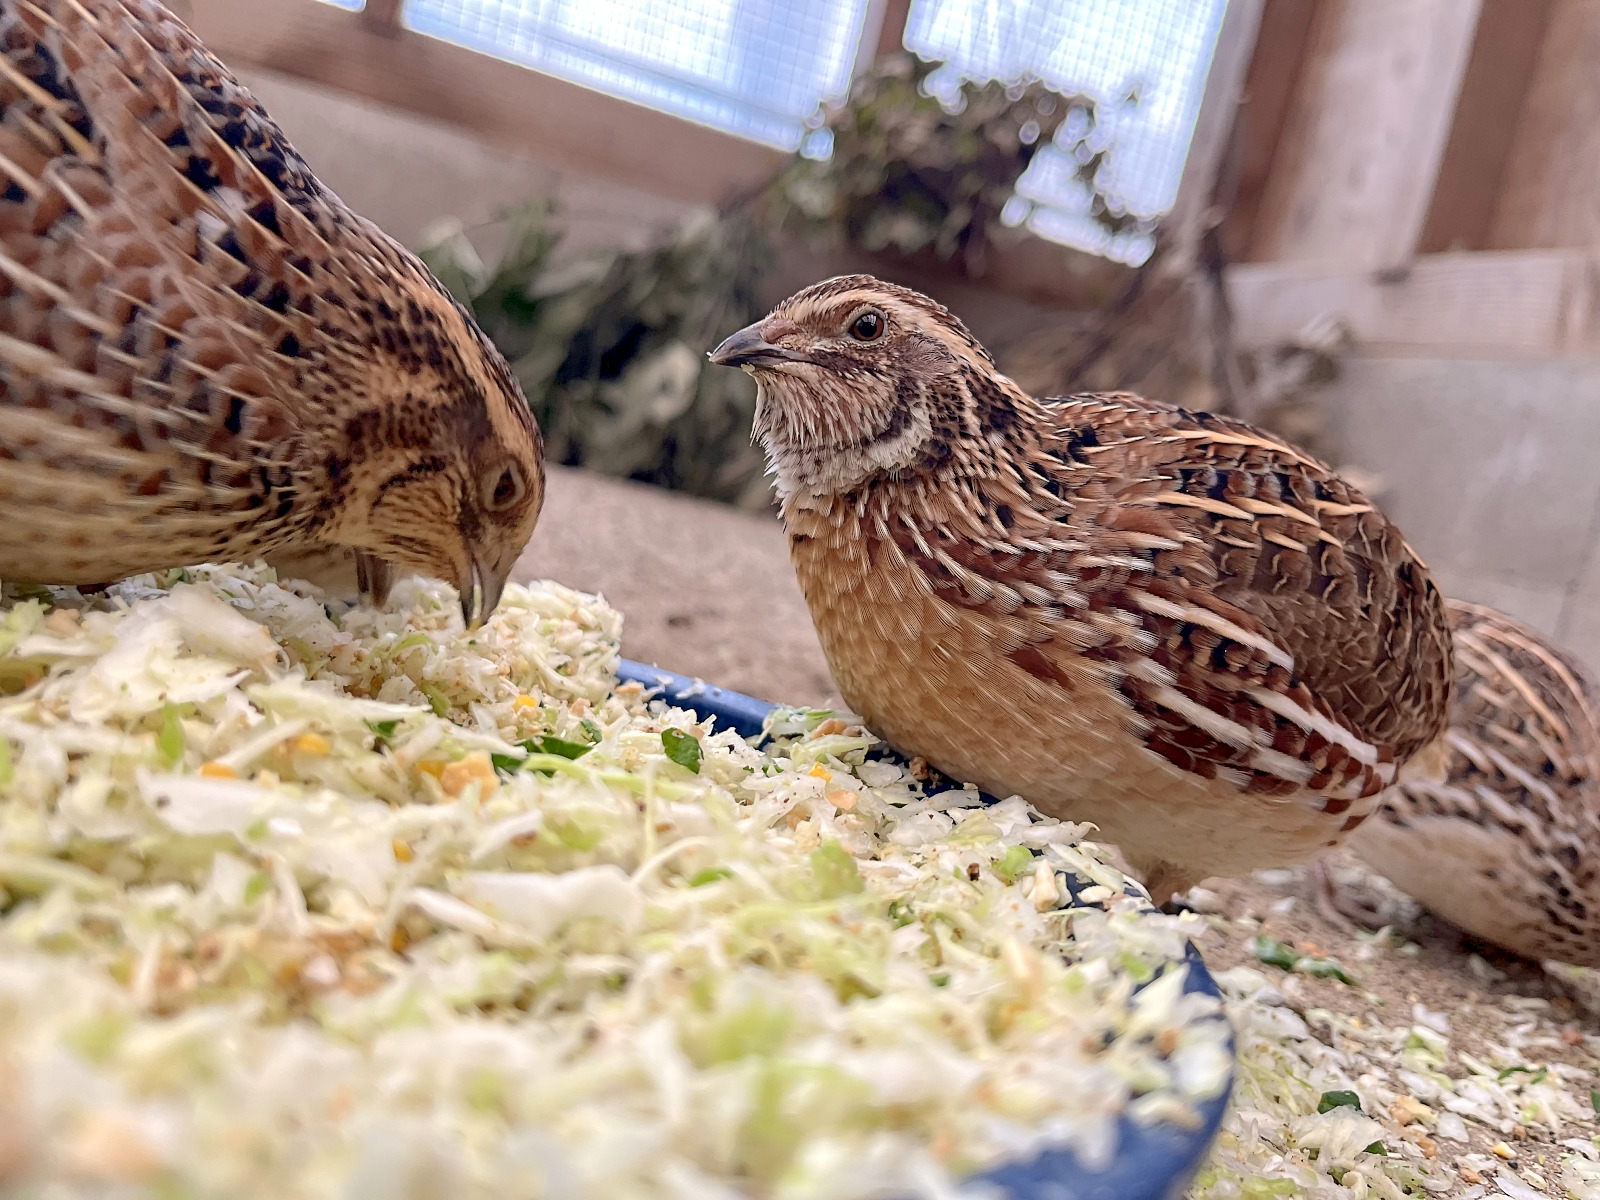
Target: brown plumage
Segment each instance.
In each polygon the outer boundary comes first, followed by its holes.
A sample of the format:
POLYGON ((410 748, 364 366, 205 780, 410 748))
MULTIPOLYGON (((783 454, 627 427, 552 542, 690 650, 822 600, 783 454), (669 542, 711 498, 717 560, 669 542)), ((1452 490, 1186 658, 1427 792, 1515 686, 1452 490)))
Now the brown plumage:
POLYGON ((505 361, 419 262, 322 186, 251 97, 174 16, 151 0, 0 0, 0 576, 13 581, 90 584, 203 560, 356 561, 364 589, 381 599, 395 570, 415 570, 457 585, 469 624, 492 609, 543 503, 541 435, 505 361))
POLYGON ((1443 780, 1408 780, 1386 792, 1379 813, 1352 839, 1352 849, 1399 888, 1468 932, 1526 957, 1600 968, 1600 706, 1592 681, 1578 665, 1538 635, 1493 609, 1454 601, 1447 604, 1455 638, 1456 692, 1446 736, 1449 775, 1443 780))
POLYGON ((1019 391, 954 317, 925 296, 861 275, 808 287, 714 351, 713 361, 745 367, 760 383, 756 430, 771 459, 797 572, 843 698, 896 748, 1000 796, 1018 792, 1046 813, 1095 823, 1164 899, 1206 876, 1301 860, 1347 836, 1374 808, 1377 795, 1442 727, 1450 683, 1450 644, 1440 598, 1424 567, 1381 513, 1327 468, 1253 426, 1117 393, 1038 401, 1019 391))

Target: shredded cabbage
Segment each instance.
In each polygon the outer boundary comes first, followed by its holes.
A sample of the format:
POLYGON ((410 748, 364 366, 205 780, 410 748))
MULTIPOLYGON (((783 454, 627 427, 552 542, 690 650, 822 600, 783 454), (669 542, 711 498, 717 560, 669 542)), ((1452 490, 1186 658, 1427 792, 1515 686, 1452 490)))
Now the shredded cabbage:
POLYGON ((1077 828, 1040 817, 1016 799, 985 808, 970 791, 927 796, 899 765, 865 757, 876 741, 844 716, 784 713, 764 750, 615 681, 621 617, 602 602, 554 584, 510 587, 489 624, 468 635, 448 589, 414 580, 399 584, 388 612, 336 604, 267 570, 211 567, 131 580, 89 600, 70 589, 5 594, 0 646, 0 1192, 34 1195, 654 1198, 953 1196, 982 1168, 1062 1144, 1097 1165, 1115 1153, 1117 1118, 1188 1123, 1229 1081, 1228 1028, 1214 1000, 1181 991, 1188 920, 1149 912, 1077 828))

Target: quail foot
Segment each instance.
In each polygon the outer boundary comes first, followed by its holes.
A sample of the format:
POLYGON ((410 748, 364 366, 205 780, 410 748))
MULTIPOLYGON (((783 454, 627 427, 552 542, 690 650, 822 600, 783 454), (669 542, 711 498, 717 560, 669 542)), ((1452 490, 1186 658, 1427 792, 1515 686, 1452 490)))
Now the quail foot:
POLYGON ((928 297, 863 275, 809 286, 715 349, 712 361, 748 370, 760 386, 754 430, 769 457, 797 574, 843 699, 896 749, 996 795, 1020 794, 1046 814, 1094 823, 1118 847, 1162 903, 1204 878, 1304 860, 1350 835, 1401 771, 1438 758, 1419 754, 1442 730, 1452 681, 1450 637, 1440 593, 1397 529, 1357 491, 1323 465, 1254 426, 1118 393, 1038 400, 1020 391, 955 317, 928 297))
POLYGON ((152 0, 0 0, 0 577, 13 582, 92 584, 206 560, 355 560, 365 591, 381 601, 396 571, 416 571, 455 584, 469 625, 491 610, 540 513, 544 482, 540 432, 506 362, 419 261, 324 188, 249 94, 173 15, 152 0))

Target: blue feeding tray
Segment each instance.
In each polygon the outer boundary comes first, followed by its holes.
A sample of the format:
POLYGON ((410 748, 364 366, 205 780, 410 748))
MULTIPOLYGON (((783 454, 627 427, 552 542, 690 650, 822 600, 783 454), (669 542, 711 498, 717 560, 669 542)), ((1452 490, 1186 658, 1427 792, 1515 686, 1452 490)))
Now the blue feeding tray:
MULTIPOLYGON (((1169 1125, 1143 1126, 1124 1116, 1118 1123, 1116 1152, 1108 1165, 1102 1170, 1089 1170, 1068 1150, 1049 1150, 1030 1160, 996 1167, 978 1177, 983 1182, 998 1186, 1010 1200, 1179 1200, 1195 1176, 1222 1124, 1232 1083, 1219 1096, 1198 1106, 1200 1121, 1198 1128, 1184 1129, 1169 1125)), ((717 722, 750 740, 762 735, 768 715, 778 706, 733 691, 624 659, 617 670, 620 682, 637 682, 656 697, 717 722)), ((1184 990, 1220 998, 1220 991, 1192 943, 1184 956, 1188 969, 1184 990)), ((1069 879, 1069 887, 1075 895, 1087 882, 1069 879)))

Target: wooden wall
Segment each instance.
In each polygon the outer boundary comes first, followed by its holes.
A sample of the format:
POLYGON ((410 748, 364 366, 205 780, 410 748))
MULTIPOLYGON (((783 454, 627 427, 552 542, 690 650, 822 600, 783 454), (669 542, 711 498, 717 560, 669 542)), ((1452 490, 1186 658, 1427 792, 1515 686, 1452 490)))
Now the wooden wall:
POLYGON ((1341 319, 1357 342, 1376 354, 1600 356, 1600 17, 1595 0, 1268 0, 1238 117, 1233 179, 1222 181, 1231 209, 1224 229, 1238 333, 1247 345, 1269 345, 1294 337, 1311 319, 1341 319))

